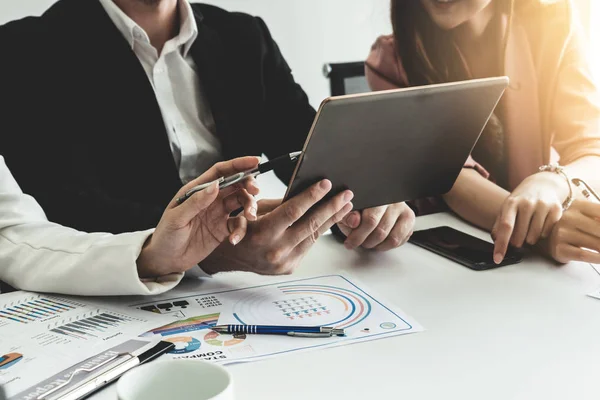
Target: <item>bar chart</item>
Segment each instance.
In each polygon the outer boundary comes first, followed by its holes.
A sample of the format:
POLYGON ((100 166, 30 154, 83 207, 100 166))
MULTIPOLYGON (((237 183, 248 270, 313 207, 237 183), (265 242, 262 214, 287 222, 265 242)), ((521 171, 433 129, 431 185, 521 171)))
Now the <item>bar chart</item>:
POLYGON ((71 303, 62 299, 60 300, 54 299, 48 296, 35 296, 25 301, 12 304, 7 304, 0 307, 0 319, 8 320, 26 324, 46 319, 69 311, 75 310, 80 306, 76 302, 71 303))
POLYGON ((105 312, 101 312, 95 315, 67 322, 63 321, 58 325, 48 331, 74 339, 84 340, 101 338, 121 330, 121 327, 134 320, 125 316, 121 316, 105 312))

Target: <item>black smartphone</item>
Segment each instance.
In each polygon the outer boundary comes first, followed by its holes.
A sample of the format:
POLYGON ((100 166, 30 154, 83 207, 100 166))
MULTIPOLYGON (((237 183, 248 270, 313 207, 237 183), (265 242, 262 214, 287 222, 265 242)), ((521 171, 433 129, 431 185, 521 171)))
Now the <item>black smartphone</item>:
POLYGON ((442 226, 435 228, 414 232, 410 240, 410 242, 463 265, 473 270, 480 271, 499 267, 518 263, 522 260, 523 256, 522 252, 514 248, 509 248, 503 262, 498 265, 494 263, 493 258, 494 245, 493 244, 447 226, 442 226))

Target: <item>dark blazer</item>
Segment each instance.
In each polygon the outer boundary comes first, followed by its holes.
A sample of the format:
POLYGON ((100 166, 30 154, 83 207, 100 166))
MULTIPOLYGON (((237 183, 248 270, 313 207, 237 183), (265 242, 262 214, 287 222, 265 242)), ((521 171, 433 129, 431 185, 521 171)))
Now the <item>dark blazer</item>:
MULTIPOLYGON (((97 0, 60 0, 40 17, 29 17, 0 27, 0 151, 23 190, 37 199, 52 221, 84 231, 104 231, 118 233, 155 227, 165 207, 181 185, 156 97, 144 70, 130 47, 97 0)), ((217 133, 225 158, 265 153, 271 157, 301 149, 316 114, 303 90, 295 82, 290 69, 262 20, 245 14, 228 12, 209 5, 193 4, 199 35, 191 51, 215 119, 217 133)), ((288 179, 291 171, 278 171, 281 178, 288 179)))

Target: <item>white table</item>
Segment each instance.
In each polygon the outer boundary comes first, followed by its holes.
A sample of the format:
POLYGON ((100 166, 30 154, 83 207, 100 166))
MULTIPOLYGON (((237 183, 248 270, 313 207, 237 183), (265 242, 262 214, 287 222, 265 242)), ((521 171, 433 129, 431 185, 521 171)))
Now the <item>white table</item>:
MULTIPOLYGON (((295 275, 301 277, 337 273, 344 270, 411 315, 428 330, 421 333, 312 352, 287 355, 265 361, 228 366, 234 377, 238 400, 257 399, 284 399, 288 400, 325 399, 361 400, 374 398, 401 399, 554 399, 567 400, 600 398, 600 301, 584 296, 600 286, 600 277, 590 265, 575 263, 560 268, 535 256, 518 265, 482 272, 475 272, 409 244, 393 252, 382 254, 346 251, 333 237, 324 237, 311 251, 295 275)), ((440 225, 450 225, 487 239, 489 235, 469 226, 447 213, 418 218, 417 230, 440 225)), ((222 284, 223 280, 233 283, 250 283, 266 279, 249 274, 226 274, 201 288, 222 284)), ((114 385, 95 396, 93 400, 116 400, 114 385)), ((191 290, 186 284, 178 290, 191 290)))

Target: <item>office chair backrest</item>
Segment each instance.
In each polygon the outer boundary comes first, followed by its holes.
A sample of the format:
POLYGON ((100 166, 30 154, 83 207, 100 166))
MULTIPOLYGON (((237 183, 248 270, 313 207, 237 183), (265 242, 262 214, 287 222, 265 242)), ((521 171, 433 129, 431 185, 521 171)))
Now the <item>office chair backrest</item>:
POLYGON ((362 93, 371 91, 365 77, 364 62, 351 62, 349 63, 338 63, 326 64, 323 70, 325 77, 330 79, 331 96, 338 96, 348 94, 362 93))

